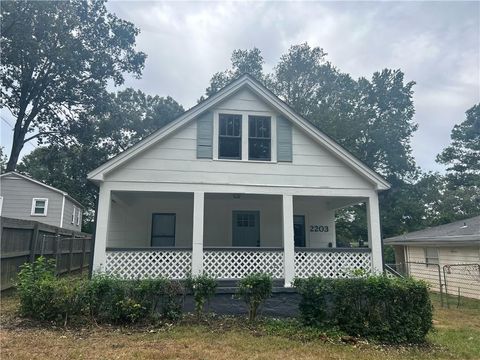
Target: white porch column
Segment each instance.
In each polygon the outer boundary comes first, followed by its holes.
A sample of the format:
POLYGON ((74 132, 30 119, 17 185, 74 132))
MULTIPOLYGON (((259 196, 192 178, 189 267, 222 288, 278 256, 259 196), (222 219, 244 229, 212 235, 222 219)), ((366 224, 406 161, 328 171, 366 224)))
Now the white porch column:
POLYGON ((204 192, 194 192, 193 220, 193 228, 192 251, 192 275, 201 275, 203 272, 203 243, 204 221, 204 192))
POLYGON ((108 231, 108 225, 110 216, 111 200, 111 189, 106 188, 105 184, 100 184, 97 212, 96 227, 94 249, 93 266, 92 268, 94 273, 105 271, 106 261, 106 250, 108 231))
POLYGON ((382 252, 381 235, 380 218, 378 198, 378 194, 376 192, 372 195, 370 195, 366 203, 367 209, 368 238, 368 243, 371 250, 372 262, 372 271, 375 273, 383 273, 382 252))
POLYGON ((291 287, 295 276, 295 258, 294 238, 293 215, 293 195, 283 195, 283 235, 284 257, 284 269, 285 287, 291 287))

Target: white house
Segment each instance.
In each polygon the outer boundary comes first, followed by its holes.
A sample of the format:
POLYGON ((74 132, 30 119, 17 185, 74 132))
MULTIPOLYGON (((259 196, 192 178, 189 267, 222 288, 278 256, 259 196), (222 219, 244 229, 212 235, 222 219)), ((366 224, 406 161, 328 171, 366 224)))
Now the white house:
POLYGON ((455 295, 459 293, 463 296, 480 299, 480 216, 437 226, 385 239, 385 245, 392 245, 395 251, 396 265, 400 271, 419 279, 429 282, 433 290, 440 291, 439 284, 443 283, 444 289, 455 295))
POLYGON ((189 274, 207 273, 219 279, 239 279, 252 272, 266 272, 290 285, 294 277, 304 277, 316 274, 330 277, 345 276, 351 269, 382 271, 382 261, 378 198, 378 192, 389 188, 386 181, 299 115, 261 84, 245 74, 214 95, 190 109, 174 121, 89 173, 88 178, 99 186, 99 196, 94 261, 94 271, 105 271, 129 278, 156 276, 182 278, 189 274), (335 209, 365 201, 368 211, 369 248, 351 249, 336 249, 335 234, 335 209))

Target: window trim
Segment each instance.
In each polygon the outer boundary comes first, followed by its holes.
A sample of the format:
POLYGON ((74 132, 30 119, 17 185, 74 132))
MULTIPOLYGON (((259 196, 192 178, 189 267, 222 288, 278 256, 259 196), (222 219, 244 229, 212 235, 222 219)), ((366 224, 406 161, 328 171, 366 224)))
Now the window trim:
POLYGON ((434 247, 424 247, 424 250, 425 262, 427 266, 438 265, 440 264, 439 257, 439 253, 438 248, 434 247), (437 251, 436 252, 436 257, 432 257, 427 255, 427 250, 430 249, 437 251), (436 258, 436 262, 432 262, 431 260, 436 258), (429 260, 430 258, 430 262, 429 260))
POLYGON ((248 160, 251 161, 260 161, 271 162, 272 160, 272 118, 271 116, 261 115, 254 115, 250 114, 247 116, 248 130, 248 160), (270 136, 269 138, 259 137, 251 137, 250 134, 250 122, 251 118, 255 118, 256 117, 268 118, 270 127, 270 136), (270 150, 269 158, 265 158, 251 159, 250 156, 250 141, 252 140, 270 141, 270 146, 269 150, 270 150))
POLYGON ((75 219, 77 207, 74 205, 73 204, 73 209, 71 221, 71 224, 75 224, 75 219))
POLYGON ((82 211, 81 213, 81 208, 77 207, 77 213, 76 226, 80 226, 81 221, 81 217, 82 211))
POLYGON ((266 163, 277 163, 277 116, 275 113, 266 111, 244 111, 224 109, 218 109, 213 112, 213 138, 212 147, 213 151, 212 156, 212 160, 216 161, 235 162, 266 163), (248 153, 249 149, 248 142, 248 115, 257 116, 266 116, 271 118, 271 161, 259 160, 248 160, 248 153), (223 114, 242 115, 242 128, 241 147, 242 159, 231 159, 219 158, 219 114, 223 114))
POLYGON ((36 197, 32 199, 31 214, 31 216, 35 216, 46 217, 48 214, 48 198, 36 198, 36 197), (35 213, 36 203, 38 201, 44 201, 45 203, 44 211, 42 214, 38 213, 35 213))
POLYGON ((219 159, 224 160, 242 160, 243 156, 243 124, 244 120, 242 114, 235 114, 227 112, 219 112, 218 117, 218 136, 217 140, 218 144, 218 151, 217 155, 219 159), (240 118, 240 122, 239 137, 235 136, 221 135, 220 132, 220 117, 221 115, 234 116, 239 116, 240 118), (239 157, 221 157, 220 154, 220 139, 221 137, 228 138, 232 138, 239 139, 240 141, 240 148, 239 157))
MULTIPOLYGON (((173 215, 174 219, 174 223, 173 242, 173 246, 171 247, 176 247, 177 240, 176 237, 176 232, 177 234, 176 227, 176 218, 177 214, 175 213, 162 212, 158 213, 152 213, 151 220, 150 242, 150 247, 154 247, 153 244, 153 232, 154 220, 153 220, 155 215, 173 215)), ((167 237, 169 238, 173 236, 154 236, 157 237, 167 237)))

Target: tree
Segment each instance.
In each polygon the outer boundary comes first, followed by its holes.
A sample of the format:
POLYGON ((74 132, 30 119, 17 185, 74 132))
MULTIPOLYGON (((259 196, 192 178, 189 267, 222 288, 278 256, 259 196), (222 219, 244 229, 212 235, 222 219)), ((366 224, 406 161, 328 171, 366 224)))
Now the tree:
MULTIPOLYGON (((234 50, 231 58, 232 68, 224 71, 215 73, 211 78, 210 85, 206 90, 206 96, 211 96, 234 79, 244 74, 249 74, 257 79, 261 81, 264 77, 263 72, 263 66, 264 60, 259 49, 255 47, 251 50, 234 50)), ((204 100, 203 96, 200 100, 204 100)))
POLYGON ((116 85, 124 83, 123 73, 131 73, 139 78, 144 65, 146 54, 134 51, 135 39, 139 31, 134 25, 107 12, 104 0, 83 1, 79 0, 66 1, 11 1, 2 3, 1 10, 2 84, 1 89, 1 106, 7 107, 15 118, 15 123, 12 149, 7 166, 7 170, 14 170, 21 150, 26 142, 34 138, 41 140, 57 132, 68 123, 77 119, 79 113, 89 109, 96 100, 98 96, 102 96, 109 81, 116 85))
POLYGON ((480 188, 480 102, 466 111, 466 119, 460 124, 455 125, 451 134, 451 144, 442 151, 437 157, 437 161, 442 164, 447 165, 447 174, 451 182, 451 186, 475 186, 480 188))
POLYGON ((97 191, 96 187, 86 179, 88 173, 112 157, 176 118, 184 111, 183 107, 170 97, 165 98, 147 95, 140 91, 129 88, 115 94, 110 94, 107 99, 100 99, 98 105, 89 112, 80 114, 77 121, 71 123, 64 135, 69 137, 71 141, 56 141, 47 146, 38 148, 24 157, 19 165, 18 170, 50 185, 66 191, 72 196, 77 199, 89 210, 84 217, 84 231, 90 231, 97 191))
POLYGON ((6 155, 4 153, 4 147, 0 146, 0 174, 5 172, 7 160, 6 155))

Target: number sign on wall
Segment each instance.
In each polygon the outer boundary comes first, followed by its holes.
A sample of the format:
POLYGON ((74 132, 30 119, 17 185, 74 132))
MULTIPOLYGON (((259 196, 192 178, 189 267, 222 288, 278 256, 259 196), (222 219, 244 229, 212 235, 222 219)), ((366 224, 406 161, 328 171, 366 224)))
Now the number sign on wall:
POLYGON ((310 232, 328 232, 329 230, 328 226, 324 225, 310 225, 310 232))

